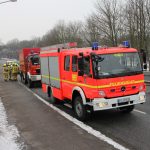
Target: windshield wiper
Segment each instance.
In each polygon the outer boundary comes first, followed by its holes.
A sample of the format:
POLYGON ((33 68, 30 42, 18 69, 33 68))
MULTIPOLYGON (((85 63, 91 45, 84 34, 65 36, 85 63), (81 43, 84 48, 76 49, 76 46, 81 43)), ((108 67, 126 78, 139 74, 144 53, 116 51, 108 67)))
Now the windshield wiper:
POLYGON ((113 77, 111 78, 115 77, 119 77, 120 75, 119 74, 115 74, 109 73, 110 74, 105 75, 107 74, 103 75, 105 74, 99 74, 98 78, 101 79, 106 78, 110 78, 113 77))
POLYGON ((143 72, 141 71, 137 70, 139 71, 135 71, 131 70, 133 71, 126 71, 118 73, 118 75, 124 75, 128 76, 141 74, 143 72))

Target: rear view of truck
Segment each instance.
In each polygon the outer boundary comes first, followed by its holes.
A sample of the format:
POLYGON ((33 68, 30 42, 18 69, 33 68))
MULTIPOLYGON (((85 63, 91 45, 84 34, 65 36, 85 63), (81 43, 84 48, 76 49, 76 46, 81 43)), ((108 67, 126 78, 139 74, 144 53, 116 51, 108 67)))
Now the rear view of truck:
POLYGON ((31 88, 32 88, 36 83, 41 81, 40 68, 40 62, 39 58, 40 48, 24 48, 20 51, 19 55, 20 67, 20 74, 21 80, 24 84, 28 84, 28 87, 31 88))

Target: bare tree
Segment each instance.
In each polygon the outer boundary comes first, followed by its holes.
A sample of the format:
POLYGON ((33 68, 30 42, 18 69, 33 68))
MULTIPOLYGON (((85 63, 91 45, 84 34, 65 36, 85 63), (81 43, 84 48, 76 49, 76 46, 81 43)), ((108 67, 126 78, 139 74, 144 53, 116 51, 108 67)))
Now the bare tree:
POLYGON ((82 23, 80 22, 71 22, 67 24, 63 21, 59 21, 53 29, 52 29, 43 36, 42 41, 42 45, 45 46, 57 44, 71 42, 78 42, 78 43, 81 47, 82 43, 81 34, 82 23))
POLYGON ((135 47, 140 50, 141 49, 148 49, 148 47, 149 41, 148 43, 150 32, 150 16, 149 18, 150 10, 150 5, 149 7, 150 1, 148 0, 128 0, 128 4, 126 10, 127 17, 126 26, 128 27, 129 35, 131 42, 133 47, 135 47))
POLYGON ((66 41, 69 42, 77 42, 79 47, 82 47, 83 45, 83 39, 82 41, 83 38, 82 33, 83 23, 79 21, 74 22, 76 21, 72 22, 71 22, 67 24, 66 29, 66 41))
POLYGON ((95 14, 93 14, 87 18, 85 23, 83 27, 82 35, 83 37, 83 41, 85 41, 85 44, 91 46, 91 43, 96 41, 99 42, 103 42, 101 41, 100 40, 101 35, 102 37, 102 33, 100 34, 101 31, 99 29, 95 21, 95 14))
POLYGON ((121 17, 121 12, 120 5, 117 0, 98 0, 95 6, 96 10, 96 14, 95 12, 93 23, 94 22, 96 27, 97 27, 99 31, 102 36, 103 37, 105 37, 108 41, 109 39, 109 45, 116 46, 118 45, 119 32, 121 29, 121 23, 120 21, 121 17))

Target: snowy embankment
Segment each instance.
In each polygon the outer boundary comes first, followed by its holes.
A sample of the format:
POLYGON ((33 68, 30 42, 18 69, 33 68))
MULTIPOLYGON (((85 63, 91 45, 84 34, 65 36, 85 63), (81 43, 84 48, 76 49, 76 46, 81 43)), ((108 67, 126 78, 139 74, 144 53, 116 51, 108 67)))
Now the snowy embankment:
POLYGON ((21 150, 23 149, 23 145, 18 143, 17 140, 19 136, 19 133, 17 129, 14 125, 9 125, 7 119, 7 117, 5 109, 1 100, 1 97, 0 100, 0 150, 21 150))

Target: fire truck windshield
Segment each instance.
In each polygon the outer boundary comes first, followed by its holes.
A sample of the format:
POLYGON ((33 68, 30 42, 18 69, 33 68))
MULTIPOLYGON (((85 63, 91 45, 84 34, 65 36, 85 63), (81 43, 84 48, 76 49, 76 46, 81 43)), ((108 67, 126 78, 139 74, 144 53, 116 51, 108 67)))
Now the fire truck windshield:
POLYGON ((39 63, 39 56, 38 55, 34 55, 31 59, 32 65, 39 65, 40 61, 39 63))
POLYGON ((97 56, 101 58, 101 61, 98 61, 96 64, 96 61, 93 61, 94 75, 97 78, 103 78, 118 77, 122 76, 140 74, 142 73, 142 69, 140 59, 138 53, 134 53, 136 52, 132 53, 119 53, 111 54, 99 55, 97 56))

